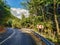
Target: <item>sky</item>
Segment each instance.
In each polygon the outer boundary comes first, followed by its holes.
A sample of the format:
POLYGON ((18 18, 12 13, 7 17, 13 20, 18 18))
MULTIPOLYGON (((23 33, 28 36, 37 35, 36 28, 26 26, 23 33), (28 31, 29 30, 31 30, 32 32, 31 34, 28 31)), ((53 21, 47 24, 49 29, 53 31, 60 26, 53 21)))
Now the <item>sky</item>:
POLYGON ((6 2, 11 8, 11 13, 18 18, 21 18, 22 13, 23 14, 27 17, 28 17, 29 13, 29 11, 25 9, 24 8, 20 3, 23 2, 27 1, 25 0, 6 0, 6 2))
POLYGON ((22 0, 6 0, 7 4, 12 8, 23 8, 23 7, 20 3, 24 1, 22 0))
POLYGON ((27 17, 29 16, 29 11, 25 9, 17 8, 11 8, 11 13, 15 16, 21 19, 22 14, 26 15, 24 16, 27 17))

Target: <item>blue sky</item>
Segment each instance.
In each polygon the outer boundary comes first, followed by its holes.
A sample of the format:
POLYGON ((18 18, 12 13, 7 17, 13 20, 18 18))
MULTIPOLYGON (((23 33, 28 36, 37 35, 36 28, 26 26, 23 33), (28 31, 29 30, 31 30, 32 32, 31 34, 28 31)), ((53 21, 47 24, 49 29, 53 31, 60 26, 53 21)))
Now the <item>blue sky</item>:
POLYGON ((10 5, 11 8, 23 8, 23 7, 20 3, 24 1, 22 0, 6 0, 8 5, 10 5))

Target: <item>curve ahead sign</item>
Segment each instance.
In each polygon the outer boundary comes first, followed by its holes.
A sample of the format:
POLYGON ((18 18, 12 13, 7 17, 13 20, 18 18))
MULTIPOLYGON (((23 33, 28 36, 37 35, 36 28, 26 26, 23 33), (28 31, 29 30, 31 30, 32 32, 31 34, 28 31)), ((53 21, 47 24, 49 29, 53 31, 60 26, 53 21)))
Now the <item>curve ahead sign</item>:
POLYGON ((37 25, 38 30, 39 29, 43 29, 45 27, 42 25, 37 25))

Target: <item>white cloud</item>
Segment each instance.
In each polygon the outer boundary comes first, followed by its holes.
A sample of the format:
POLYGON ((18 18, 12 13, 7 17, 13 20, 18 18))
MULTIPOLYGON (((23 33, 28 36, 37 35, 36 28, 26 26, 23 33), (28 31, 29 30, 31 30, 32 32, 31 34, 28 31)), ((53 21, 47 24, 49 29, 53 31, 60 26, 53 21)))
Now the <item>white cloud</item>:
POLYGON ((11 13, 15 16, 19 18, 21 18, 22 14, 26 15, 24 16, 27 17, 29 16, 29 11, 25 9, 17 8, 11 8, 11 13))
POLYGON ((18 12, 17 10, 17 14, 20 14, 19 10, 18 12))

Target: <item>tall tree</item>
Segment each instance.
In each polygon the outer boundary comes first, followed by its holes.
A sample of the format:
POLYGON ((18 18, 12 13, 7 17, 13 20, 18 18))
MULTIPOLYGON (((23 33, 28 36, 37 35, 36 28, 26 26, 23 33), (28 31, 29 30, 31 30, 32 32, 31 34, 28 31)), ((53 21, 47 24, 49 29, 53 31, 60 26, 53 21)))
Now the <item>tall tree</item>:
POLYGON ((0 0, 0 25, 4 24, 6 21, 7 19, 8 21, 7 17, 8 18, 10 14, 10 9, 7 5, 6 2, 5 2, 2 0, 0 0))
POLYGON ((56 26, 57 32, 59 35, 59 26, 56 13, 56 0, 54 0, 54 15, 56 26))

